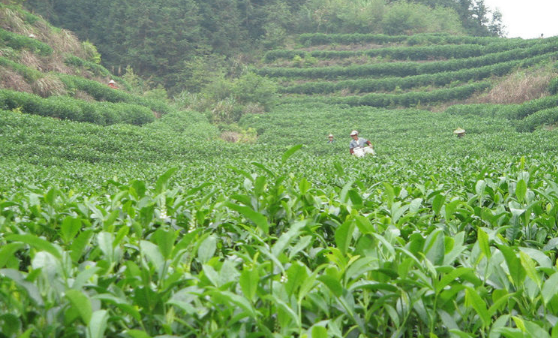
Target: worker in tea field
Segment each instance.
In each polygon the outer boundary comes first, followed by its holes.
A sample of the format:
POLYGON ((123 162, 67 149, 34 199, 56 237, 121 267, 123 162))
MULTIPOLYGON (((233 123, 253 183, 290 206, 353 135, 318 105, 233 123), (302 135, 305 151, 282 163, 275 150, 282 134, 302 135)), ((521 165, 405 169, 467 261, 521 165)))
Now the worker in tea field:
POLYGON ((111 79, 108 84, 108 86, 114 89, 118 89, 117 85, 116 87, 116 83, 115 81, 111 79))
POLYGON ((350 134, 352 140, 350 143, 350 153, 358 157, 364 157, 366 154, 375 155, 375 150, 374 152, 373 146, 369 140, 362 138, 358 138, 358 131, 354 130, 350 134))
POLYGON ((328 137, 328 142, 326 143, 330 144, 333 144, 335 142, 334 139, 334 138, 333 134, 329 134, 328 137))

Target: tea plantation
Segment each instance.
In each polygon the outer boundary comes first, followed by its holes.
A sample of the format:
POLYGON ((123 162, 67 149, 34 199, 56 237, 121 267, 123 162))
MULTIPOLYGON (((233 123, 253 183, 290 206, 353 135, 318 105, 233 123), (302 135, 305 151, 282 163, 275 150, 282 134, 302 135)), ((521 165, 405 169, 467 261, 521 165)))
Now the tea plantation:
MULTIPOLYGON (((268 52, 258 72, 277 79, 283 96, 271 113, 244 115, 239 125, 257 130, 256 144, 227 143, 219 138, 219 130, 201 113, 181 110, 121 91, 116 94, 95 82, 65 74, 56 75, 68 91, 87 91, 94 100, 86 102, 70 95, 45 98, 5 88, 0 94, 0 337, 305 337, 309 338, 410 337, 558 337, 558 150, 556 81, 550 83, 545 97, 513 105, 473 104, 465 99, 494 86, 500 77, 518 69, 544 62, 552 68, 558 45, 556 39, 513 40, 425 35, 411 37, 302 34, 299 49, 268 52), (348 155, 349 132, 354 129, 373 142, 378 156, 358 159, 348 155), (325 50, 366 42, 375 48, 327 54, 313 50, 315 43, 325 50), (423 105, 460 102, 443 112, 425 111, 423 105), (456 138, 452 132, 457 126, 466 130, 466 137, 456 138), (335 134, 335 143, 327 144, 327 134, 335 134), (356 64, 336 65, 344 59, 356 64), (151 112, 164 113, 156 120, 151 112)), ((50 53, 42 44, 34 46, 38 53, 50 53)))

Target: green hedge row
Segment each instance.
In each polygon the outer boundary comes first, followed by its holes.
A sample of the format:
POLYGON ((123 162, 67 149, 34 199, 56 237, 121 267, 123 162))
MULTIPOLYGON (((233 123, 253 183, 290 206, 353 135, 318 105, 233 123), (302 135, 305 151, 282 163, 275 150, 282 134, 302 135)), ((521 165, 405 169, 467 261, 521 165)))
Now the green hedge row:
POLYGON ((120 123, 139 125, 149 123, 154 121, 154 115, 150 109, 142 106, 124 103, 96 102, 89 102, 68 97, 62 96, 53 96, 45 99, 33 94, 2 89, 0 92, 0 110, 15 110, 19 109, 24 113, 52 117, 67 120, 86 122, 102 125, 108 125, 120 123))
POLYGON ((483 91, 491 86, 490 82, 481 82, 470 84, 452 88, 435 90, 428 92, 410 92, 402 94, 380 94, 374 93, 361 96, 337 97, 310 97, 286 99, 286 102, 296 103, 300 101, 307 102, 323 102, 331 104, 346 104, 352 106, 368 106, 388 108, 389 107, 409 107, 418 105, 445 102, 456 100, 462 100, 468 98, 475 93, 483 91))
POLYGON ((549 84, 548 87, 549 92, 553 95, 558 94, 558 77, 552 79, 549 84))
POLYGON ((108 86, 95 81, 76 76, 64 74, 60 74, 59 77, 68 90, 81 90, 86 92, 98 101, 107 101, 115 103, 120 102, 124 102, 148 107, 152 110, 164 114, 170 112, 171 108, 164 102, 159 100, 149 99, 137 96, 121 90, 117 90, 113 89, 108 86))
POLYGON ((476 81, 482 80, 492 76, 502 76, 508 73, 517 67, 525 67, 530 66, 551 57, 558 57, 558 52, 554 52, 527 59, 511 61, 472 69, 465 69, 457 71, 445 72, 404 77, 397 77, 378 79, 369 79, 347 80, 336 82, 312 82, 280 88, 279 91, 283 93, 300 94, 326 94, 346 89, 363 93, 367 92, 382 91, 392 91, 398 88, 403 90, 423 86, 444 86, 456 81, 466 82, 471 80, 476 81))
POLYGON ((76 56, 72 55, 71 55, 67 57, 66 58, 64 62, 68 65, 79 67, 83 67, 91 70, 95 73, 94 74, 102 76, 111 77, 113 76, 106 68, 96 63, 84 60, 76 56))
MULTIPOLYGON (((446 111, 447 113, 457 115, 471 115, 498 118, 503 118, 511 120, 523 120, 541 111, 551 109, 558 107, 558 95, 553 95, 530 101, 519 104, 502 105, 498 104, 484 104, 462 105, 456 105, 449 107, 446 111)), ((534 122, 530 122, 532 125, 534 122)), ((532 118, 533 121, 536 119, 532 118)))
POLYGON ((45 75, 39 71, 19 63, 17 63, 6 58, 0 56, 0 66, 7 67, 15 71, 19 74, 24 77, 25 80, 29 83, 31 83, 45 75))
POLYGON ((37 53, 45 56, 52 54, 53 50, 50 46, 46 44, 35 39, 11 32, 0 28, 0 43, 17 50, 23 49, 25 48, 37 53))
POLYGON ((517 123, 516 127, 518 131, 530 132, 534 131, 537 127, 547 125, 556 125, 558 122, 558 107, 540 110, 528 116, 523 120, 517 123))
POLYGON ((373 76, 377 77, 396 76, 402 77, 423 74, 428 74, 480 67, 508 61, 530 58, 539 55, 558 51, 558 44, 541 44, 528 48, 519 48, 499 53, 494 53, 474 58, 460 59, 427 63, 421 62, 393 62, 362 65, 357 65, 346 67, 339 66, 331 67, 300 68, 280 67, 265 67, 257 70, 259 75, 273 77, 298 78, 317 78, 332 79, 339 78, 373 76))
MULTIPOLYGON (((368 50, 342 51, 334 51, 330 50, 309 52, 298 50, 274 50, 267 52, 264 56, 264 62, 271 62, 278 59, 293 59, 296 55, 302 58, 313 57, 327 59, 339 59, 359 56, 364 55, 372 57, 384 57, 396 60, 423 60, 447 58, 463 58, 476 57, 492 53, 497 53, 513 49, 530 47, 536 44, 542 44, 537 40, 507 40, 487 45, 471 44, 443 45, 394 47, 378 48, 368 50)), ((544 44, 550 42, 550 40, 544 40, 544 44)))
POLYGON ((459 36, 443 34, 418 34, 411 36, 404 35, 398 36, 393 36, 381 34, 334 34, 312 33, 301 34, 298 38, 298 42, 304 45, 308 46, 330 44, 334 43, 341 44, 372 43, 380 44, 395 43, 406 43, 410 45, 429 44, 488 44, 503 40, 500 38, 484 37, 459 36))

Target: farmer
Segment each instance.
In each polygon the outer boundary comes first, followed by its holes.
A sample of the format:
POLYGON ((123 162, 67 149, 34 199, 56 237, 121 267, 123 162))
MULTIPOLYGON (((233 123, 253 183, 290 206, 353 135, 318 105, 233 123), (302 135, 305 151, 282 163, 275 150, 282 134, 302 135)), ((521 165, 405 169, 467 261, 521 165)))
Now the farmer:
POLYGON ((330 144, 333 144, 335 142, 334 139, 334 138, 333 134, 329 134, 328 137, 328 142, 326 143, 330 144))
POLYGON ((456 128, 458 129, 455 129, 453 133, 459 138, 463 138, 461 137, 465 136, 465 130, 461 128, 456 128))
POLYGON ((358 157, 362 157, 367 154, 376 155, 372 145, 370 141, 366 139, 358 137, 358 131, 354 130, 349 134, 353 139, 350 143, 350 153, 358 157))
POLYGON ((108 86, 114 89, 118 89, 117 85, 116 87, 116 83, 115 81, 111 79, 108 84, 108 86))

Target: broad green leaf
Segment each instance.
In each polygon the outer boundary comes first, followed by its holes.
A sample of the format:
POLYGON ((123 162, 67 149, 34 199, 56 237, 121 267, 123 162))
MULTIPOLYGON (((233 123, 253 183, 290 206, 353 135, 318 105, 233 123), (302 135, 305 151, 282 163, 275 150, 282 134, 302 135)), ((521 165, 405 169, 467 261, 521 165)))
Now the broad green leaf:
POLYGON ((457 329, 452 329, 448 331, 450 332, 452 336, 455 336, 463 338, 474 338, 475 336, 471 334, 467 333, 457 329))
POLYGON ((292 224, 288 231, 282 234, 281 236, 273 246, 272 249, 272 253, 277 257, 284 252, 285 249, 290 242, 299 235, 300 230, 306 226, 307 222, 306 220, 298 222, 292 224))
POLYGON ((352 220, 348 220, 336 229, 335 234, 335 241, 340 251, 345 255, 347 252, 351 243, 355 225, 355 222, 352 220))
POLYGON ((79 234, 77 238, 73 240, 71 247, 70 246, 71 251, 70 256, 72 260, 74 263, 78 262, 82 255, 86 247, 90 242, 93 235, 94 234, 92 230, 86 230, 79 234))
POLYGON ((171 254, 173 250, 175 241, 177 237, 177 233, 171 230, 166 230, 160 227, 153 235, 155 241, 162 255, 166 259, 171 259, 171 254))
POLYGON ((444 204, 446 198, 445 196, 441 194, 437 194, 434 198, 432 203, 432 207, 434 212, 436 215, 440 214, 440 211, 441 209, 444 204))
POLYGON ((60 227, 60 232, 62 240, 67 243, 71 241, 78 233, 81 227, 81 220, 71 217, 69 217, 69 216, 65 218, 60 227))
POLYGON ((525 270, 526 273, 528 277, 536 283, 539 289, 541 288, 542 284, 542 282, 538 272, 536 271, 536 267, 534 262, 525 252, 521 251, 519 253, 521 264, 525 270))
POLYGON ((7 337, 14 336, 21 330, 21 323, 20 318, 10 313, 7 313, 0 315, 0 323, 4 324, 0 325, 0 329, 2 329, 2 333, 7 337))
POLYGON ((172 168, 168 170, 162 175, 157 179, 155 190, 155 194, 160 194, 166 187, 168 181, 174 172, 176 172, 178 168, 172 168))
POLYGON ((299 144, 292 147, 283 154, 281 160, 282 164, 285 164, 288 159, 296 152, 302 148, 302 144, 299 144))
POLYGON ((544 338, 550 338, 550 336, 547 330, 548 329, 544 329, 537 324, 537 323, 529 321, 525 321, 525 325, 526 331, 529 337, 544 338))
POLYGON ((483 323, 483 327, 489 327, 491 320, 487 308, 485 301, 478 295, 477 291, 470 287, 467 287, 465 291, 466 291, 465 296, 465 302, 467 306, 474 308, 477 313, 481 319, 483 323))
POLYGON ((516 288, 519 288, 524 282, 526 275, 525 269, 523 267, 520 260, 515 253, 512 248, 511 248, 506 245, 497 245, 500 250, 504 256, 511 278, 511 279, 514 284, 516 288))
POLYGON ((389 183, 385 182, 383 182, 383 186, 385 187, 385 194, 387 201, 386 200, 388 208, 391 209, 392 203, 394 202, 395 198, 395 193, 394 189, 389 183))
POLYGON ((292 295, 299 286, 303 283, 306 278, 308 278, 308 274, 306 268, 301 262, 295 261, 287 271, 286 270, 287 276, 287 281, 285 287, 286 290, 289 295, 292 295))
POLYGON ((107 310, 98 310, 93 313, 87 329, 87 338, 103 338, 107 326, 107 322, 109 317, 107 310))
POLYGON ((125 333, 126 335, 132 338, 153 338, 145 332, 144 331, 136 330, 129 330, 125 331, 125 333))
POLYGON ((362 234, 368 234, 376 232, 374 228, 369 219, 363 216, 357 215, 355 218, 356 224, 359 230, 362 234))
POLYGON ((335 296, 340 297, 342 297, 341 296, 343 292, 343 288, 339 280, 329 275, 321 275, 316 279, 322 282, 335 296))
POLYGON ((18 242, 22 242, 29 245, 33 247, 39 251, 45 251, 49 253, 58 259, 62 259, 61 253, 54 245, 49 242, 45 240, 30 234, 20 235, 14 234, 6 236, 6 240, 12 242, 16 241, 18 242))
POLYGON ((322 326, 313 325, 311 332, 311 337, 314 338, 328 338, 328 333, 326 328, 322 326))
POLYGON ((12 258, 15 253, 16 252, 20 249, 24 247, 25 245, 21 243, 9 243, 11 244, 4 245, 0 250, 0 269, 4 267, 8 262, 9 259, 12 258))
POLYGON ((294 258, 297 253, 300 252, 306 248, 312 241, 313 237, 311 236, 302 236, 298 241, 298 242, 289 248, 290 252, 289 253, 289 259, 290 259, 294 258))
POLYGON ((426 258, 428 258, 433 265, 442 265, 444 260, 445 250, 445 246, 444 235, 442 230, 434 230, 427 238, 425 244, 424 251, 426 258))
POLYGON ((443 276, 436 286, 436 292, 439 293, 448 285, 456 279, 465 274, 473 272, 473 269, 469 268, 457 268, 450 272, 450 273, 443 276))
POLYGON ((36 328, 31 328, 27 330, 24 333, 18 337, 19 338, 30 338, 31 336, 31 335, 35 329, 36 328))
POLYGON ((259 279, 259 274, 257 269, 258 268, 254 267, 250 269, 244 269, 240 275, 239 279, 239 283, 241 287, 243 293, 245 297, 249 300, 253 302, 255 300, 256 292, 258 287, 259 279))
POLYGON ((517 200, 521 203, 523 203, 525 199, 527 190, 527 186, 526 182, 522 179, 517 182, 515 192, 517 200))
POLYGON ((214 255, 216 250, 216 246, 217 240, 214 236, 209 236, 203 241, 198 249, 198 258, 201 263, 204 264, 210 260, 214 255))
POLYGON ((153 265, 157 271, 164 266, 165 262, 165 260, 158 247, 154 244, 148 241, 140 241, 140 247, 143 253, 153 265))
POLYGON ((483 253, 489 260, 491 256, 491 252, 490 250, 488 234, 485 232, 480 228, 478 228, 477 233, 479 246, 482 253, 483 253))
POLYGON ((257 212, 250 208, 251 207, 237 205, 232 203, 226 203, 227 207, 238 212, 245 217, 254 223, 265 233, 269 233, 269 225, 266 217, 260 213, 257 212))
POLYGON ((71 289, 66 291, 66 297, 70 302, 72 306, 79 314, 81 318, 86 325, 89 325, 93 314, 92 306, 90 300, 82 291, 78 290, 71 289))

